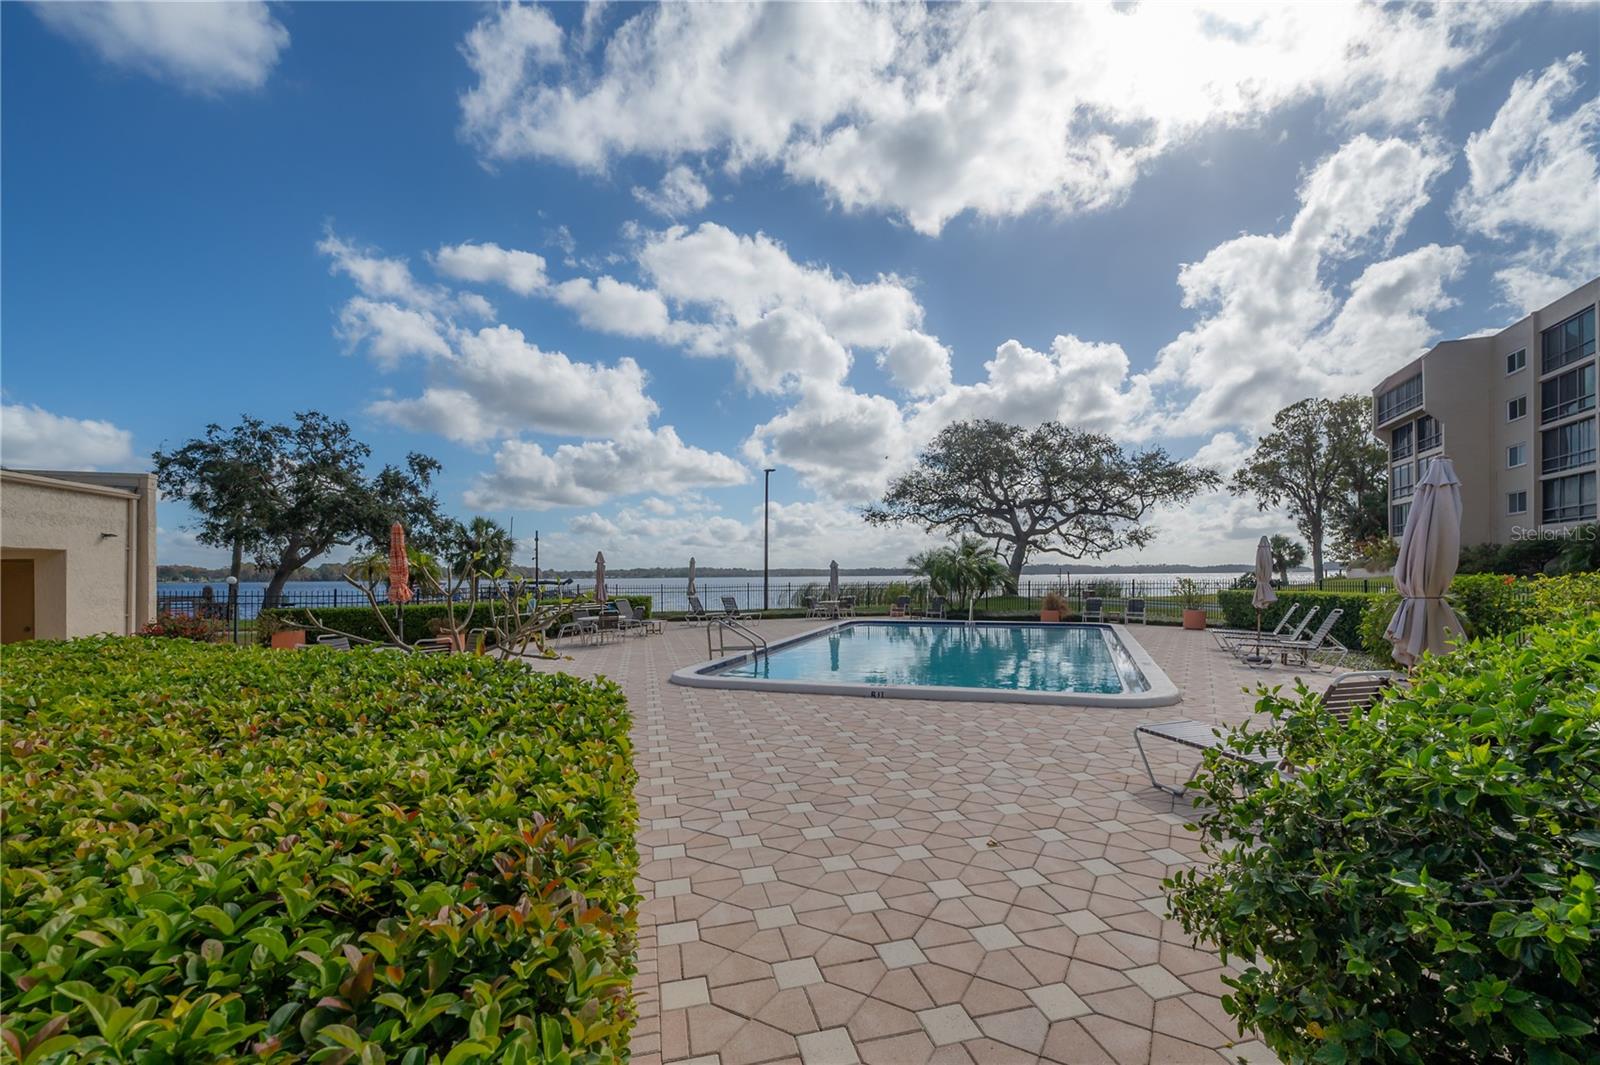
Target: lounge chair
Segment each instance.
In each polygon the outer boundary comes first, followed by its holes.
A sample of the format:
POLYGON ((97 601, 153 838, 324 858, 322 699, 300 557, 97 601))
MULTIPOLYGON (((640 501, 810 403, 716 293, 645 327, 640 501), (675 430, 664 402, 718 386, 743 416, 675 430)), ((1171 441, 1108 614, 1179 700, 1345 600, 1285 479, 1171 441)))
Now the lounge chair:
POLYGON ((690 608, 683 616, 684 622, 703 622, 709 620, 712 616, 704 607, 699 597, 694 595, 690 595, 686 598, 690 608))
POLYGON ((610 601, 612 607, 616 613, 616 626, 619 631, 625 634, 631 632, 646 633, 648 628, 643 619, 635 616, 632 612, 631 604, 627 599, 617 598, 610 601))
POLYGON ((741 611, 734 596, 730 595, 720 596, 723 609, 722 617, 731 620, 760 620, 760 612, 747 612, 741 611))
POLYGON ((340 635, 323 635, 318 637, 315 646, 330 647, 340 650, 351 650, 352 644, 348 637, 340 635))
MULTIPOLYGON (((1236 751, 1228 747, 1218 725, 1194 720, 1181 720, 1171 722, 1140 725, 1134 731, 1135 741, 1152 786, 1175 796, 1182 796, 1186 786, 1170 787, 1156 778, 1143 745, 1143 737, 1170 741, 1195 750, 1217 749, 1225 757, 1264 764, 1276 764, 1283 761, 1279 752, 1236 751)), ((1321 705, 1342 727, 1355 710, 1370 708, 1385 691, 1399 683, 1399 674, 1385 671, 1349 672, 1336 677, 1321 698, 1321 705)))
POLYGON ((662 623, 657 619, 650 618, 634 613, 630 601, 624 598, 612 600, 618 611, 619 617, 619 624, 626 628, 640 631, 646 634, 659 633, 663 631, 662 623))
POLYGON ((1146 600, 1142 598, 1131 598, 1126 601, 1123 613, 1124 623, 1130 623, 1136 620, 1143 624, 1147 623, 1147 607, 1146 600))
POLYGON ((1254 629, 1218 630, 1215 637, 1219 647, 1236 655, 1245 644, 1253 648, 1259 640, 1264 645, 1270 642, 1296 641, 1304 638, 1305 631, 1322 608, 1312 605, 1292 628, 1286 628, 1288 615, 1270 632, 1257 633, 1254 629))
POLYGON ((449 655, 453 650, 453 645, 448 639, 431 638, 429 639, 421 640, 414 644, 412 649, 414 653, 432 655, 449 655))
MULTIPOLYGON (((1253 628, 1235 627, 1220 627, 1210 630, 1219 644, 1240 637, 1254 638, 1257 630, 1253 628)), ((1283 635, 1286 627, 1303 605, 1299 603, 1290 603, 1287 609, 1270 632, 1264 632, 1263 635, 1277 637, 1283 635)), ((1311 609, 1314 613, 1318 608, 1313 606, 1311 609)))
POLYGON ((1329 613, 1311 636, 1303 639, 1269 639, 1264 636, 1259 640, 1253 638, 1241 640, 1227 648, 1239 658, 1258 653, 1268 656, 1281 656, 1284 663, 1289 664, 1290 655, 1297 656, 1299 665, 1310 666, 1312 654, 1327 651, 1334 656, 1329 668, 1336 668, 1349 653, 1349 649, 1330 634, 1344 611, 1336 608, 1329 613))
POLYGON ((890 617, 905 617, 909 616, 910 595, 903 595, 896 598, 891 605, 890 612, 890 617))
POLYGON ((1089 597, 1084 600, 1082 618, 1083 622, 1103 622, 1103 599, 1098 597, 1089 597))

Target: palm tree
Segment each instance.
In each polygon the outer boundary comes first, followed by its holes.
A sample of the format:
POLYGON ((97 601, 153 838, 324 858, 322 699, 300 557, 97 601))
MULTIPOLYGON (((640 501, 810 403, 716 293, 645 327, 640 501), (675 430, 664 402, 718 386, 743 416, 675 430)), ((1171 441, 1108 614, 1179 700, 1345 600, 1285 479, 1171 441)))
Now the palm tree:
POLYGON ((1303 565, 1308 555, 1305 546, 1282 534, 1274 534, 1269 541, 1274 568, 1278 573, 1283 584, 1287 585, 1289 580, 1288 573, 1290 569, 1303 565))
POLYGON ((937 594, 953 596, 957 601, 965 599, 968 607, 968 623, 973 622, 976 599, 998 588, 1008 587, 1010 583, 1009 568, 994 549, 977 537, 963 536, 955 545, 926 551, 910 558, 908 562, 913 572, 928 577, 932 590, 937 594))
POLYGON ((504 572, 511 564, 515 549, 515 541, 507 529, 492 519, 484 516, 475 516, 467 524, 458 526, 452 546, 452 556, 457 568, 464 571, 470 569, 485 575, 496 575, 504 572))

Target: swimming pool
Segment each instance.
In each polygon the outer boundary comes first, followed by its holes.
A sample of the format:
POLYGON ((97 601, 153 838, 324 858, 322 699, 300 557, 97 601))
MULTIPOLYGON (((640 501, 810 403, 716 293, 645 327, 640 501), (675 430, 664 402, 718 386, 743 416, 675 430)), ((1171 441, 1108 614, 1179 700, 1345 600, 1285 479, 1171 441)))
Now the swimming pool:
POLYGON ((1171 704, 1181 697, 1176 688, 1123 625, 931 621, 861 620, 842 622, 772 644, 765 652, 743 652, 676 671, 671 681, 692 686, 886 697, 1144 707, 1171 704))

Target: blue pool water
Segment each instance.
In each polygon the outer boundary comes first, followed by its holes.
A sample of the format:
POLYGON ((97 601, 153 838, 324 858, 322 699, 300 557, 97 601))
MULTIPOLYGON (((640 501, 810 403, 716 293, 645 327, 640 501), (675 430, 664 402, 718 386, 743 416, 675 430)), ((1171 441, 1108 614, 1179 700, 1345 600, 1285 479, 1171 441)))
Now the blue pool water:
POLYGON ((972 627, 959 623, 915 624, 865 621, 852 622, 776 648, 769 655, 746 657, 715 671, 717 677, 846 684, 886 687, 897 686, 978 688, 1036 692, 1119 693, 1145 690, 1149 686, 1128 653, 1109 628, 1094 625, 981 623, 972 627))

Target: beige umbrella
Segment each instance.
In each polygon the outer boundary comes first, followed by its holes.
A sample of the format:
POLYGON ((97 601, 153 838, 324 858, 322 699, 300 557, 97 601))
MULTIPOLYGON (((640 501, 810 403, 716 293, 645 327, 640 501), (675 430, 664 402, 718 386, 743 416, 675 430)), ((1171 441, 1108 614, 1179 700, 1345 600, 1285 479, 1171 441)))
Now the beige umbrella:
POLYGON ((1394 660, 1408 667, 1414 665, 1426 651, 1439 655, 1447 651, 1449 642, 1465 630, 1444 597, 1456 572, 1459 563, 1462 506, 1459 481, 1448 458, 1441 456, 1431 461, 1415 492, 1394 570, 1395 585, 1402 599, 1384 635, 1392 643, 1394 660))
POLYGON ((838 601, 840 595, 839 574, 839 567, 837 561, 830 561, 829 599, 836 602, 838 601))
POLYGON ((602 552, 597 552, 595 563, 595 577, 594 598, 596 603, 603 605, 606 601, 605 570, 605 560, 602 552))
POLYGON ((696 583, 696 560, 692 555, 689 563, 686 596, 693 596, 697 594, 696 583))
POLYGON ((1269 538, 1262 535, 1257 546, 1254 565, 1254 587, 1252 603, 1256 613, 1257 639, 1255 653, 1244 660, 1250 665, 1264 665, 1271 663, 1271 656, 1262 653, 1260 636, 1262 611, 1278 600, 1272 585, 1273 557, 1269 538))

